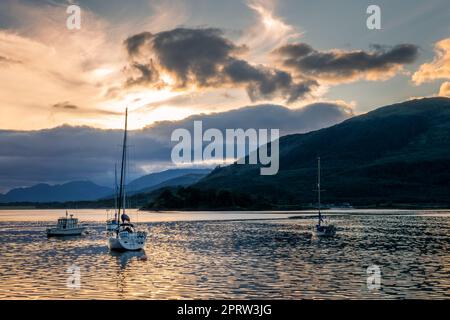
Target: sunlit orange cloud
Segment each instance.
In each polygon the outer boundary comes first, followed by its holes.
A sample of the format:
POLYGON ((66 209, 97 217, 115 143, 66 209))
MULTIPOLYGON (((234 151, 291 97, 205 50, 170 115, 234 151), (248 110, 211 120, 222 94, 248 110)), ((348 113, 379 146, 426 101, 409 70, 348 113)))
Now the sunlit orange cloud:
MULTIPOLYGON (((125 80, 122 70, 127 58, 122 46, 123 39, 131 33, 141 31, 133 26, 115 26, 86 10, 82 10, 82 29, 71 31, 66 28, 66 7, 49 5, 31 6, 14 1, 10 3, 8 13, 22 23, 14 32, 10 30, 0 30, 0 106, 0 128, 5 129, 29 130, 52 127, 66 123, 74 125, 92 125, 109 128, 115 126, 125 107, 138 108, 144 103, 156 102, 178 95, 175 93, 145 89, 128 91, 122 87, 125 80), (113 95, 109 94, 115 87, 120 94, 113 95)), ((152 27, 156 23, 160 26, 173 27, 175 21, 182 21, 183 9, 170 10, 171 13, 161 16, 167 5, 174 7, 179 1, 154 1, 151 6, 158 19, 150 19, 142 25, 152 27)), ((167 106, 162 110, 153 110, 155 116, 148 121, 160 120, 165 117, 169 119, 178 119, 183 112, 168 112, 167 106)))
POLYGON ((178 90, 147 88, 126 88, 124 84, 126 79, 123 69, 127 62, 127 57, 123 47, 123 41, 128 35, 147 30, 155 32, 173 28, 189 19, 189 13, 182 1, 149 1, 152 14, 147 21, 142 21, 138 27, 131 22, 125 25, 114 25, 82 8, 82 30, 71 31, 66 28, 66 7, 49 5, 37 6, 25 5, 19 2, 11 2, 9 14, 23 22, 14 32, 0 29, 0 69, 0 81, 2 85, 0 89, 0 128, 5 129, 29 130, 52 127, 64 124, 77 125, 88 125, 103 128, 122 128, 122 114, 126 106, 130 109, 130 128, 134 129, 146 126, 156 121, 167 120, 177 120, 193 114, 223 111, 249 104, 249 100, 244 90, 232 88, 216 88, 212 90, 193 88, 182 91, 178 90))
POLYGON ((436 55, 433 61, 421 65, 418 71, 414 73, 412 79, 415 84, 421 84, 425 82, 429 82, 438 79, 450 79, 450 38, 446 38, 437 42, 435 45, 435 53, 436 55))
POLYGON ((15 63, 6 62, 1 65, 0 81, 2 85, 0 91, 0 127, 14 129, 34 129, 51 126, 63 120, 54 105, 66 101, 82 110, 86 108, 91 110, 101 98, 98 84, 96 82, 102 80, 101 77, 90 76, 96 67, 91 70, 84 70, 82 63, 76 56, 68 52, 22 36, 5 32, 0 32, 0 55, 19 61, 15 63))
POLYGON ((441 86, 440 88, 439 95, 440 96, 445 96, 450 97, 450 82, 444 82, 441 86))
MULTIPOLYGON (((21 23, 13 31, 0 29, 0 129, 31 130, 53 127, 64 124, 77 125, 88 125, 101 128, 120 128, 123 124, 122 115, 126 106, 131 110, 130 129, 141 128, 161 120, 177 120, 195 114, 230 110, 253 104, 243 88, 226 87, 214 88, 188 88, 181 90, 167 88, 125 87, 126 77, 124 70, 128 58, 122 42, 131 35, 144 31, 156 32, 173 29, 189 19, 190 14, 183 1, 176 0, 164 1, 149 1, 149 18, 145 21, 130 21, 124 24, 113 24, 82 7, 82 30, 67 30, 66 25, 66 6, 50 5, 35 6, 14 1, 10 2, 8 14, 21 23)), ((266 63, 266 53, 300 35, 298 31, 273 13, 275 1, 252 1, 247 4, 256 14, 257 24, 244 31, 238 42, 247 44, 252 63, 266 63)), ((302 101, 289 106, 294 108, 314 101, 312 96, 302 101)), ((284 100, 275 98, 267 101, 262 100, 257 103, 282 104, 284 100)))
POLYGON ((0 55, 18 61, 17 63, 5 63, 1 65, 0 81, 2 85, 0 91, 0 127, 6 129, 38 129, 66 123, 81 124, 84 117, 98 116, 104 111, 96 106, 102 99, 102 90, 118 81, 117 77, 120 73, 120 51, 106 37, 105 29, 107 24, 88 12, 84 12, 82 29, 78 31, 71 31, 66 28, 66 15, 64 7, 46 6, 26 6, 18 2, 13 2, 9 13, 24 23, 15 32, 0 30, 0 55), (73 108, 57 108, 63 102, 68 102, 73 108))

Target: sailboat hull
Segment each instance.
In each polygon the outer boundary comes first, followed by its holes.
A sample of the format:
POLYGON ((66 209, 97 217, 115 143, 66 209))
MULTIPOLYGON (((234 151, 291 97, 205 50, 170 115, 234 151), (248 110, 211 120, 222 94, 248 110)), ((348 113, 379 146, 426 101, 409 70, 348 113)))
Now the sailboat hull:
POLYGON ((110 237, 108 240, 108 246, 110 250, 119 251, 134 251, 143 249, 145 245, 146 239, 146 233, 142 232, 138 232, 134 233, 130 233, 126 234, 119 233, 119 237, 110 237))
POLYGON ((82 234, 86 228, 84 227, 79 227, 77 228, 64 229, 56 228, 50 228, 46 230, 46 233, 48 237, 54 237, 75 236, 82 235, 82 234))
POLYGON ((323 226, 316 226, 315 231, 315 235, 318 237, 334 237, 336 234, 336 229, 334 225, 329 225, 325 226, 321 225, 323 226))

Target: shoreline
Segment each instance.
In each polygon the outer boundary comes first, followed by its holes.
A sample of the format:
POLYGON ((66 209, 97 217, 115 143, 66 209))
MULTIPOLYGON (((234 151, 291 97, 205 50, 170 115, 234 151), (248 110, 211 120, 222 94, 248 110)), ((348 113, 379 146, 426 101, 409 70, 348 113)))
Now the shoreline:
MULTIPOLYGON (((228 212, 232 213, 253 214, 281 214, 301 212, 314 214, 318 210, 315 208, 284 209, 274 209, 258 210, 235 208, 237 209, 210 209, 206 208, 192 209, 188 208, 155 210, 129 207, 128 210, 136 210, 142 214, 147 213, 199 213, 212 214, 228 212)), ((445 212, 450 211, 450 207, 378 207, 373 207, 334 208, 322 208, 321 210, 325 212, 334 213, 345 214, 346 212, 350 213, 354 213, 372 211, 380 211, 391 212, 406 211, 410 212, 415 211, 430 211, 437 212, 441 211, 445 212)), ((14 211, 51 210, 67 210, 71 211, 78 210, 106 210, 113 211, 114 208, 85 207, 79 208, 55 207, 44 207, 22 206, 0 206, 0 212, 10 210, 14 211)))

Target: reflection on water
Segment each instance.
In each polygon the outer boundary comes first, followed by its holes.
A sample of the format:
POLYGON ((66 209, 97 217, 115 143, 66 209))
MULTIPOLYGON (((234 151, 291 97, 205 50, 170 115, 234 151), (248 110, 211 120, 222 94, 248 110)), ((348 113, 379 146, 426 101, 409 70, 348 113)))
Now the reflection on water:
POLYGON ((264 299, 333 298, 393 299, 398 298, 450 298, 450 264, 449 247, 450 215, 339 215, 332 218, 338 229, 338 237, 330 239, 318 239, 311 236, 310 227, 313 223, 312 218, 271 220, 227 221, 171 221, 147 223, 150 232, 145 251, 117 253, 108 252, 103 223, 89 222, 90 233, 81 237, 60 239, 56 238, 47 239, 44 232, 50 224, 28 221, 0 222, 0 241, 2 249, 0 260, 0 298, 145 299, 259 298, 264 299), (366 285, 366 268, 374 264, 381 267, 381 290, 369 291, 366 285), (67 287, 67 268, 74 264, 81 268, 81 289, 75 290, 67 287))

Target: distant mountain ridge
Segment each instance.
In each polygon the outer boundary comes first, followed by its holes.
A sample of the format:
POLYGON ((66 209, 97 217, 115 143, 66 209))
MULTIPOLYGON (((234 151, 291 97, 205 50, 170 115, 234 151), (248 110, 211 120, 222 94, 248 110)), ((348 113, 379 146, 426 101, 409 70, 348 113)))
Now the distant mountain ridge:
POLYGON ((187 186, 188 186, 197 182, 201 179, 206 176, 206 174, 192 173, 188 174, 187 174, 180 176, 175 177, 164 181, 156 185, 154 185, 148 188, 142 189, 135 193, 135 194, 144 193, 148 193, 155 190, 166 187, 187 186))
MULTIPOLYGON (((113 197, 114 193, 114 189, 98 185, 90 181, 73 181, 62 184, 51 185, 44 183, 37 184, 30 187, 16 188, 11 190, 5 194, 0 194, 0 203, 27 202, 35 202, 39 203, 52 202, 85 201, 94 201, 100 199, 113 197)), ((186 168, 184 169, 170 169, 146 175, 132 181, 127 186, 127 194, 130 195, 143 192, 149 192, 158 188, 173 186, 184 186, 192 184, 198 181, 211 171, 210 169, 192 169, 186 168)))
POLYGON ((63 184, 51 185, 43 183, 24 188, 16 188, 11 190, 4 195, 0 195, 0 202, 61 202, 70 201, 95 200, 105 196, 111 193, 113 189, 97 185, 90 181, 74 181, 63 184))
POLYGON ((148 174, 134 180, 127 184, 127 192, 130 193, 145 192, 146 190, 171 179, 177 178, 186 175, 191 174, 195 174, 206 175, 210 173, 212 169, 202 169, 184 168, 179 169, 168 169, 160 172, 152 173, 148 174))

